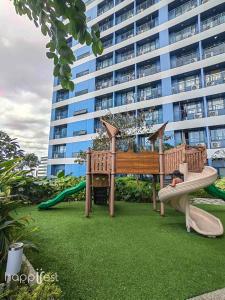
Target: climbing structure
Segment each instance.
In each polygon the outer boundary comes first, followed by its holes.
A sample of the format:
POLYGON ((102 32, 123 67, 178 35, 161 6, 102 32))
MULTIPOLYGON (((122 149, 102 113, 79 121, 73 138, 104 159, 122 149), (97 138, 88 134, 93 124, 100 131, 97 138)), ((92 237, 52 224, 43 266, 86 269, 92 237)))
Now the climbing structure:
MULTIPOLYGON (((106 131, 110 140, 110 151, 94 151, 90 149, 87 152, 86 181, 86 201, 85 212, 86 216, 89 216, 92 208, 92 198, 96 204, 109 203, 109 210, 110 216, 114 216, 115 181, 115 174, 142 174, 153 175, 153 206, 156 210, 156 176, 160 174, 160 186, 163 187, 164 162, 163 157, 163 135, 167 122, 155 132, 149 136, 149 140, 151 141, 152 151, 135 152, 131 151, 125 152, 116 151, 116 138, 119 133, 119 129, 105 121, 101 120, 106 129, 106 131), (155 143, 157 139, 159 143, 159 152, 155 151, 155 143)), ((162 216, 164 213, 164 206, 162 202, 160 209, 162 216)))

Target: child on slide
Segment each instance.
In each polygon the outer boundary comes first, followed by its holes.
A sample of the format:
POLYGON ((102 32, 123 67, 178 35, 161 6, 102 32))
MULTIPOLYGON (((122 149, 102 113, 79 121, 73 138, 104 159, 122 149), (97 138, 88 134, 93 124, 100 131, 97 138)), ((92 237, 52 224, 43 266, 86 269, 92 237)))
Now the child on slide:
POLYGON ((172 182, 170 185, 172 187, 176 187, 176 185, 183 182, 184 181, 183 179, 183 175, 179 170, 175 170, 173 173, 173 177, 172 182))

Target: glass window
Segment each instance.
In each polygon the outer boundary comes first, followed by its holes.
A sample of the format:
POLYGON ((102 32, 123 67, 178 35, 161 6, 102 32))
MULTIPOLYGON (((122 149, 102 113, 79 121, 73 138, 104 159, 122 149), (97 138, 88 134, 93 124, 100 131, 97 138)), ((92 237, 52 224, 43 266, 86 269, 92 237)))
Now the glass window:
POLYGON ((212 141, 216 141, 225 140, 225 128, 219 128, 215 129, 212 129, 211 132, 211 137, 212 141))
POLYGON ((211 112, 212 109, 212 111, 216 110, 225 109, 225 99, 221 98, 217 98, 219 99, 208 100, 208 108, 211 112))

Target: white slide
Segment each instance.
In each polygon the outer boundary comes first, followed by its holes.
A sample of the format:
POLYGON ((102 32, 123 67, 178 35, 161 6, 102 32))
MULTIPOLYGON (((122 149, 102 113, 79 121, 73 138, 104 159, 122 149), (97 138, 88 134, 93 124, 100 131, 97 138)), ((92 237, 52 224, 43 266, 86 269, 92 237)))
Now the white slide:
MULTIPOLYGON (((202 235, 210 237, 214 237, 223 235, 224 230, 221 222, 218 218, 207 212, 201 209, 196 207, 189 204, 189 199, 188 194, 197 190, 208 186, 214 182, 217 178, 217 170, 211 167, 206 166, 201 173, 197 173, 187 172, 184 177, 185 181, 182 183, 176 185, 176 187, 167 186, 159 191, 159 197, 160 201, 170 204, 174 208, 179 211, 185 213, 186 219, 186 223, 187 231, 194 230, 198 233, 202 235)), ((180 168, 182 170, 182 164, 180 168)))

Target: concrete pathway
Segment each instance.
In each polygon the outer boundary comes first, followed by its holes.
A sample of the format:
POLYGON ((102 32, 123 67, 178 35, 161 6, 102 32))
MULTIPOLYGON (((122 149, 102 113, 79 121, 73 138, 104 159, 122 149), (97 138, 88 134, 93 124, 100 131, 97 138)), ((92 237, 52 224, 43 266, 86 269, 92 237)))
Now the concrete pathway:
POLYGON ((225 300, 225 288, 221 289, 208 293, 195 297, 188 299, 189 300, 225 300))

